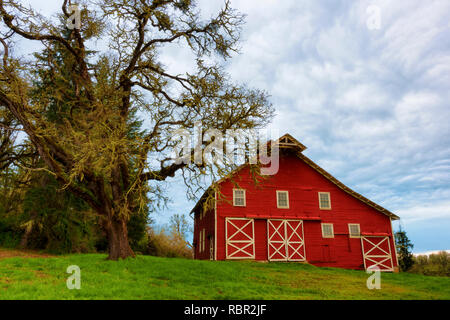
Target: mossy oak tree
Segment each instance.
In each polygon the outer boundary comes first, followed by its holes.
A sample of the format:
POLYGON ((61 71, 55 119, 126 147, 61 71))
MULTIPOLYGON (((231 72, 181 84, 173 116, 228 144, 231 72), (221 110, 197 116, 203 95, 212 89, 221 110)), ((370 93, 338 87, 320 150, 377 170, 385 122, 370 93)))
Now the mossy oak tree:
POLYGON ((105 0, 79 1, 81 27, 70 29, 67 23, 72 14, 70 0, 61 1, 61 10, 56 19, 46 17, 14 0, 0 0, 2 58, 0 80, 0 108, 11 113, 38 152, 47 170, 56 177, 60 184, 88 203, 100 217, 108 236, 109 258, 114 260, 134 256, 127 237, 127 221, 131 213, 146 206, 146 194, 160 195, 156 193, 158 184, 180 171, 192 187, 199 176, 219 172, 217 167, 197 164, 175 163, 169 154, 175 143, 171 138, 171 133, 178 128, 192 129, 195 122, 201 122, 203 130, 214 128, 224 133, 228 129, 249 129, 266 125, 274 112, 265 92, 231 82, 221 63, 236 52, 244 16, 230 8, 230 2, 226 1, 216 15, 204 20, 194 0, 105 0), (193 67, 174 74, 162 61, 165 46, 176 48, 188 48, 192 53, 193 67), (21 58, 13 45, 18 40, 39 43, 45 48, 34 58, 21 58), (129 121, 135 115, 146 121, 146 130, 129 133, 129 121), (59 113, 58 119, 48 119, 48 108, 59 113))

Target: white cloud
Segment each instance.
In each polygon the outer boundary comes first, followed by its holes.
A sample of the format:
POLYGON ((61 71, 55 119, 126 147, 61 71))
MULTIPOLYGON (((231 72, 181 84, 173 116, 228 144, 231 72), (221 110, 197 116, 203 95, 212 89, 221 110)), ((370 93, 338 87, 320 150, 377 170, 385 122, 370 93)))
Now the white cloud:
POLYGON ((390 2, 385 1, 382 5, 382 12, 387 15, 387 22, 384 33, 379 45, 382 46, 382 59, 398 66, 403 67, 404 71, 415 71, 421 68, 426 59, 432 58, 432 53, 439 49, 441 44, 436 40, 441 38, 448 30, 448 14, 450 11, 450 3, 447 1, 432 1, 426 2, 420 1, 404 1, 390 2))
POLYGON ((396 211, 396 213, 400 216, 406 221, 410 222, 414 222, 422 220, 427 220, 443 218, 450 218, 450 201, 444 200, 445 201, 425 203, 424 204, 411 207, 403 208, 396 211))
POLYGON ((354 30, 348 28, 338 23, 337 24, 319 34, 316 47, 319 57, 325 60, 340 64, 347 64, 351 63, 357 59, 360 48, 360 43, 354 39, 354 30))
POLYGON ((450 250, 430 250, 432 251, 419 252, 415 253, 417 252, 412 253, 416 256, 421 255, 427 255, 436 254, 440 252, 445 251, 448 253, 450 253, 450 250))
POLYGON ((340 107, 354 111, 365 111, 382 110, 389 106, 388 102, 390 97, 384 92, 383 88, 380 88, 378 85, 369 83, 363 83, 361 84, 356 84, 338 95, 336 99, 336 105, 340 107))

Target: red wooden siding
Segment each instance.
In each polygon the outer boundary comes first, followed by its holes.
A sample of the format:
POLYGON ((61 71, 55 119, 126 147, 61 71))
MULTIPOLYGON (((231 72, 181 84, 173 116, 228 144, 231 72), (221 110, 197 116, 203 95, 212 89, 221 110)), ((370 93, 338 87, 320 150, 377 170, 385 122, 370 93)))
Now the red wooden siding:
POLYGON ((267 260, 267 237, 266 220, 260 219, 256 219, 254 220, 255 228, 255 259, 258 260, 267 260))
MULTIPOLYGON (((359 224, 361 234, 381 234, 388 235, 393 267, 396 267, 395 249, 391 231, 391 222, 389 217, 345 192, 310 166, 294 155, 281 155, 280 160, 280 167, 278 173, 264 181, 256 188, 247 169, 243 168, 236 175, 235 180, 241 188, 246 189, 246 207, 233 206, 231 202, 220 201, 216 202, 217 212, 217 260, 226 259, 225 218, 243 218, 254 219, 255 248, 255 260, 268 260, 269 249, 268 248, 267 219, 290 219, 303 221, 304 245, 306 261, 314 265, 359 269, 364 268, 364 263, 360 238, 350 238, 348 224, 359 224), (277 208, 276 190, 289 191, 289 208, 277 208), (319 210, 319 199, 318 192, 330 192, 331 210, 319 210), (321 223, 333 223, 334 238, 322 238, 321 223)), ((207 233, 214 235, 214 209, 201 221, 195 220, 194 242, 198 237, 198 231, 202 228, 207 227, 207 233)), ((220 183, 221 191, 228 199, 232 200, 234 186, 228 179, 220 183)), ((209 249, 202 253, 198 253, 197 246, 195 258, 209 259, 209 249)))
POLYGON ((193 241, 194 245, 194 259, 210 259, 210 246, 212 241, 213 243, 215 234, 214 219, 215 213, 213 209, 206 211, 205 215, 200 219, 200 213, 196 213, 194 216, 195 221, 194 222, 194 237, 193 241), (200 238, 200 233, 205 228, 205 249, 200 253, 200 245, 201 247, 200 238))

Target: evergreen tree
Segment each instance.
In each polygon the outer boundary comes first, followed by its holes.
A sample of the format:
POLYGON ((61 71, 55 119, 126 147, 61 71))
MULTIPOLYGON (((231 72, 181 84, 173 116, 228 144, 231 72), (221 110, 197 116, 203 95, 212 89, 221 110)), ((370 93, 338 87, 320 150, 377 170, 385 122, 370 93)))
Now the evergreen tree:
POLYGON ((31 185, 26 192, 23 203, 23 212, 20 216, 20 225, 24 231, 21 241, 21 247, 36 249, 45 249, 54 253, 85 252, 92 252, 94 247, 96 237, 99 233, 95 217, 91 214, 89 206, 81 199, 66 191, 60 189, 56 180, 52 175, 42 172, 37 172, 32 179, 31 185))
POLYGON ((414 263, 413 255, 411 251, 414 246, 413 245, 407 236, 405 231, 400 227, 399 231, 395 232, 395 237, 399 266, 401 271, 407 271, 411 268, 414 263))

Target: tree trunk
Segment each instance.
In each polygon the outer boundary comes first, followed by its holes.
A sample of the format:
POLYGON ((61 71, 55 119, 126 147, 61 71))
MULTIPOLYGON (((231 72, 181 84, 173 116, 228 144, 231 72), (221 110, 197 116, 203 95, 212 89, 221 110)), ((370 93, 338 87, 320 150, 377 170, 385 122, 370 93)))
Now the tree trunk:
POLYGON ((19 248, 24 249, 26 249, 28 244, 28 238, 31 232, 32 228, 26 228, 26 229, 21 239, 20 243, 19 248))
POLYGON ((114 218, 109 222, 107 227, 108 243, 108 251, 109 253, 108 260, 113 260, 124 259, 128 257, 135 257, 135 255, 129 244, 128 235, 127 224, 125 220, 118 220, 114 218))

